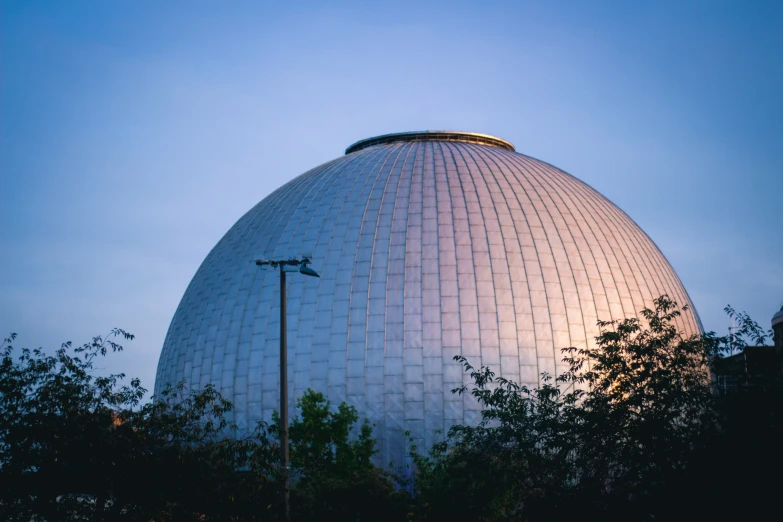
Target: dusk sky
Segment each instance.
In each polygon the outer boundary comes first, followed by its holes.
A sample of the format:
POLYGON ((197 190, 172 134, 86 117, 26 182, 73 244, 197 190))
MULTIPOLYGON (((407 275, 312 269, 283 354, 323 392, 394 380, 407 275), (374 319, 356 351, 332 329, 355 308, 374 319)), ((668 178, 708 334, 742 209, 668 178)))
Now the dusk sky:
POLYGON ((56 348, 67 339, 79 344, 116 326, 137 334, 124 353, 106 360, 105 371, 123 371, 152 389, 160 349, 179 300, 204 257, 240 216, 287 180, 340 155, 354 141, 380 134, 431 128, 489 133, 514 143, 518 152, 549 162, 588 183, 628 213, 659 246, 681 278, 707 328, 724 334, 730 323, 722 310, 728 304, 747 312, 766 329, 783 300, 783 1, 691 2, 419 2, 2 2, 0 13, 0 237, 4 251, 0 263, 0 334, 19 333, 18 346, 56 348))

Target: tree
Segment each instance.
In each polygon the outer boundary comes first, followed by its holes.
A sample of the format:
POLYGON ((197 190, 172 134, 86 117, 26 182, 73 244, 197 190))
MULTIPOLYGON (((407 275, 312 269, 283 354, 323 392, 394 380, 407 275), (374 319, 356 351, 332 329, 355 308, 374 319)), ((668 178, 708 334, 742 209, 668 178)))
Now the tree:
MULTIPOLYGON (((715 395, 709 372, 724 353, 742 350, 748 340, 761 345, 767 334, 745 314, 726 308, 741 324, 728 336, 680 334, 673 323, 682 311, 664 295, 636 319, 602 322, 595 349, 563 348, 565 371, 555 377, 543 373, 540 386, 529 388, 495 375, 488 367, 474 368, 465 358, 457 357, 473 382, 452 392, 472 394, 483 407, 478 426, 452 426, 445 440, 423 455, 410 446, 415 471, 412 478, 374 466, 375 442, 369 422, 360 423, 356 409, 344 403, 334 406, 321 394, 310 390, 297 399, 298 415, 289 427, 291 450, 291 514, 293 520, 411 520, 530 521, 573 518, 611 520, 724 519, 763 513, 777 496, 777 482, 768 480, 783 464, 778 445, 782 432, 783 381, 780 368, 738 395, 715 395)), ((96 359, 123 348, 114 339, 131 340, 134 336, 118 329, 78 348, 66 343, 51 356, 40 350, 14 350, 15 334, 0 349, 0 519, 24 521, 86 520, 193 521, 281 520, 282 469, 276 414, 271 425, 261 423, 249 437, 239 437, 227 419, 232 407, 211 385, 194 391, 177 384, 145 404, 141 382, 121 375, 95 376, 96 359)))
POLYGON ((714 442, 727 430, 711 383, 710 367, 731 346, 742 346, 746 336, 758 340, 763 331, 744 314, 739 316, 741 327, 730 337, 719 337, 711 333, 686 337, 677 330, 673 321, 682 313, 675 302, 664 296, 656 299, 654 308, 641 310, 642 321, 635 318, 600 323, 596 349, 563 348, 566 370, 556 377, 542 374, 542 386, 531 389, 497 376, 486 366, 476 370, 463 357, 456 357, 470 375, 474 385, 457 388, 454 393, 471 393, 482 406, 482 419, 478 426, 453 426, 444 442, 425 455, 414 454, 417 471, 413 486, 415 511, 424 519, 479 520, 547 520, 572 517, 626 520, 675 519, 691 508, 693 514, 706 511, 697 498, 686 498, 682 493, 683 480, 697 481, 688 488, 704 500, 714 488, 707 475, 721 457, 714 442), (690 501, 688 509, 679 502, 690 501))
POLYGON ((225 436, 230 429, 224 416, 233 407, 210 386, 200 391, 189 391, 180 386, 166 390, 158 399, 141 405, 145 391, 137 378, 121 385, 124 375, 93 376, 95 359, 123 349, 114 339, 133 340, 133 335, 116 328, 106 338, 96 337, 91 342, 76 348, 67 342, 51 356, 40 350, 23 349, 14 360, 14 334, 3 343, 0 364, 0 518, 4 520, 238 520, 269 519, 267 505, 276 509, 274 486, 268 476, 274 465, 274 450, 262 432, 243 440, 225 436), (253 470, 241 477, 240 470, 253 470))
MULTIPOLYGON (((291 449, 292 483, 291 502, 292 520, 400 520, 402 512, 392 475, 373 464, 372 457, 377 452, 371 426, 367 420, 357 427, 359 417, 355 408, 343 402, 335 410, 322 394, 309 389, 297 401, 297 407, 301 414, 292 421, 289 429, 291 449)), ((270 432, 273 436, 279 433, 279 417, 275 411, 270 432)))
MULTIPOLYGON (((124 348, 115 339, 133 340, 133 335, 116 328, 106 338, 98 337, 78 348, 66 343, 51 356, 40 349, 15 351, 16 334, 4 341, 0 355, 0 520, 37 521, 83 520, 167 521, 171 520, 234 521, 282 519, 281 499, 283 473, 277 436, 280 426, 260 423, 250 436, 238 437, 226 416, 234 407, 210 385, 201 390, 189 390, 182 384, 168 388, 148 402, 141 402, 146 392, 137 378, 123 385, 124 375, 95 376, 95 360, 124 348)), ((371 463, 376 450, 371 427, 366 421, 359 427, 357 410, 343 403, 333 409, 323 395, 309 390, 297 402, 301 414, 290 426, 293 473, 292 501, 294 520, 333 518, 371 520, 399 519, 401 511, 392 475, 371 463)))
POLYGON ((636 318, 600 323, 601 333, 597 339, 597 350, 565 348, 567 370, 559 379, 561 383, 574 385, 569 394, 577 445, 573 453, 574 467, 579 470, 576 483, 580 491, 601 500, 603 506, 618 507, 618 519, 630 516, 644 518, 660 509, 660 492, 674 476, 685 472, 692 455, 707 444, 717 426, 713 392, 709 368, 720 352, 721 342, 712 335, 682 336, 673 323, 681 313, 676 303, 664 296, 655 300, 655 308, 640 311, 646 325, 636 318))

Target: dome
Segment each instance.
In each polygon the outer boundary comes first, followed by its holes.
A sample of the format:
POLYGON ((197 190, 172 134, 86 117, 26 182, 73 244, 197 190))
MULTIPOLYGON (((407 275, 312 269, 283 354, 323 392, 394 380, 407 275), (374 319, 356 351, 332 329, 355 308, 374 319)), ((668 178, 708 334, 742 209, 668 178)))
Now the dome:
POLYGON ((779 324, 783 323, 783 307, 781 307, 780 311, 779 311, 773 315, 771 323, 773 328, 779 324))
POLYGON ((186 290, 166 336, 157 371, 156 394, 165 384, 183 381, 193 389, 212 383, 235 405, 232 421, 245 433, 278 408, 279 364, 279 272, 257 267, 253 260, 310 256, 320 279, 291 273, 287 279, 289 400, 292 414, 295 401, 308 387, 324 393, 334 405, 346 400, 375 425, 380 462, 401 461, 404 454, 403 430, 409 430, 420 448, 434 444, 453 423, 477 423, 480 409, 472 397, 450 393, 469 379, 452 357, 463 354, 474 366, 489 365, 498 375, 535 386, 542 371, 554 375, 564 370, 560 348, 595 346, 596 321, 633 317, 662 293, 691 308, 676 321, 679 328, 689 334, 701 332, 701 324, 683 285, 657 246, 624 212, 586 184, 554 166, 518 153, 508 141, 482 134, 440 131, 389 134, 351 144, 345 155, 309 171, 280 187, 245 214, 209 253, 186 290))

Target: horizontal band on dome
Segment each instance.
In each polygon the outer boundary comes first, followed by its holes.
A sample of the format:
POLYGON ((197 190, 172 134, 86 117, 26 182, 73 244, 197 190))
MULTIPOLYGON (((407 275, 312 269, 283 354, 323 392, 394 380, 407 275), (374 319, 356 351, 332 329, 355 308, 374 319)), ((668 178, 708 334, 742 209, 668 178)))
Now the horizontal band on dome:
POLYGON ((345 151, 346 156, 347 155, 372 146, 397 142, 424 141, 439 141, 462 142, 472 143, 503 148, 508 150, 515 151, 514 145, 507 141, 493 136, 484 134, 454 131, 417 131, 413 132, 394 133, 382 135, 361 140, 351 145, 345 151))

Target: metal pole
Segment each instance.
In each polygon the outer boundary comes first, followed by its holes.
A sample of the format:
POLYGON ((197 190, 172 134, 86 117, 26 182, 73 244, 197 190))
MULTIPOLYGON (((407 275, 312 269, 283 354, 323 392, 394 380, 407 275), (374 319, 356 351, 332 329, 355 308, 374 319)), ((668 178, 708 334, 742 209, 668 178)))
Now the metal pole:
POLYGON ((289 520, 290 516, 289 501, 289 469, 288 414, 287 355, 287 329, 286 274, 283 269, 284 265, 280 264, 281 297, 280 308, 280 429, 280 437, 283 462, 284 484, 284 505, 285 521, 289 520))
POLYGON ((289 436, 288 429, 289 425, 288 398, 287 365, 287 317, 286 276, 284 266, 297 266, 301 274, 312 277, 320 277, 318 273, 307 266, 311 261, 309 254, 300 260, 291 258, 278 260, 257 259, 254 263, 258 266, 266 266, 279 267, 280 271, 280 401, 279 430, 282 461, 284 518, 286 521, 290 520, 290 489, 289 436))

